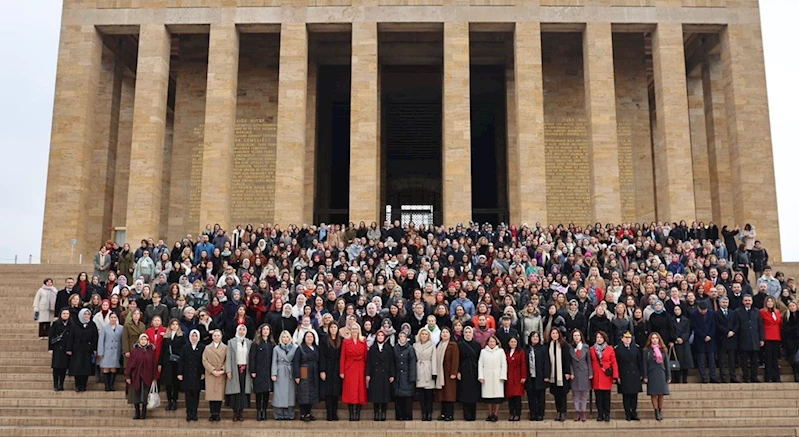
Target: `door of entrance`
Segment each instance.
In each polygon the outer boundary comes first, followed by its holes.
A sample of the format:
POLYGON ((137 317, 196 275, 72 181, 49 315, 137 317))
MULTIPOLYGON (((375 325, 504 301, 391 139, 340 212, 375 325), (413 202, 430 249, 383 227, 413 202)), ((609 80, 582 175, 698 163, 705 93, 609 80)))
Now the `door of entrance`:
POLYGON ((411 222, 418 226, 420 225, 424 225, 428 227, 434 224, 433 205, 402 205, 400 209, 400 218, 402 225, 406 225, 411 222))

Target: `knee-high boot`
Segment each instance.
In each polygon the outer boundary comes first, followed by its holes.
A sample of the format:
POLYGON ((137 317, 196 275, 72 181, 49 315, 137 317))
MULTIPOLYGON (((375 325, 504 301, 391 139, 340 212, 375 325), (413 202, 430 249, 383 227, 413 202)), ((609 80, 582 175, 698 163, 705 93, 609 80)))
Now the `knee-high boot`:
POLYGON ((362 405, 361 404, 357 404, 355 407, 355 421, 360 421, 360 414, 362 409, 362 405))
POLYGON ((133 419, 136 420, 141 419, 141 404, 137 403, 134 404, 135 413, 133 419))
POLYGON ((355 421, 355 406, 352 404, 348 404, 349 417, 349 421, 355 421))

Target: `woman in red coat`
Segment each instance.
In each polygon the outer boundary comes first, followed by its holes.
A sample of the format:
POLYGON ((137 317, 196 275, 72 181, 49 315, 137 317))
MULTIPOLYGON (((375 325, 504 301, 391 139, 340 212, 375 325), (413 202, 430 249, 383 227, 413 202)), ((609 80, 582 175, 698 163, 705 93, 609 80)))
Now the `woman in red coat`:
MULTIPOLYGON (((154 316, 151 322, 151 327, 146 330, 147 335, 150 343, 155 349, 155 358, 157 362, 160 362, 161 353, 166 329, 164 326, 160 316, 154 316)), ((155 379, 160 380, 161 374, 161 370, 159 369, 155 379)))
POLYGON ((528 374, 528 370, 527 357, 525 351, 519 347, 518 337, 511 337, 508 341, 509 350, 506 352, 507 358, 507 380, 505 384, 505 395, 509 398, 510 421, 520 421, 522 406, 522 396, 526 393, 525 388, 525 384, 528 374))
POLYGON ((781 332, 783 319, 780 311, 777 307, 775 298, 769 295, 764 302, 764 307, 761 311, 761 315, 763 322, 764 338, 765 372, 765 382, 780 382, 780 372, 778 362, 780 354, 781 336, 781 332))
POLYGON ((592 387, 596 395, 597 417, 597 421, 603 421, 610 422, 611 392, 614 383, 619 377, 618 365, 613 347, 608 345, 608 336, 603 330, 596 333, 595 345, 590 348, 592 371, 593 369, 592 387))
POLYGON ((342 385, 342 402, 349 404, 349 421, 359 421, 362 406, 367 403, 367 391, 365 377, 365 373, 368 354, 368 348, 365 340, 361 335, 361 330, 358 324, 354 322, 349 329, 351 337, 343 341, 341 348, 340 365, 340 376, 343 380, 342 385))
POLYGON ((143 333, 139 336, 138 341, 135 346, 131 348, 130 355, 127 360, 126 370, 125 368, 126 382, 128 385, 128 403, 132 403, 135 408, 135 412, 134 419, 146 419, 147 407, 147 400, 150 389, 156 375, 156 370, 158 362, 155 356, 155 347, 151 344, 147 335, 143 333))

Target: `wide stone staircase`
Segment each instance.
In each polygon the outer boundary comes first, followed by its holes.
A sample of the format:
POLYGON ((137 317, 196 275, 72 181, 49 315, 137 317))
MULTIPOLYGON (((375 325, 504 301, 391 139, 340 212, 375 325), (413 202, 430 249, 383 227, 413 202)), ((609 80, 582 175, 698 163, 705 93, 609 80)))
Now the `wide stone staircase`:
POLYGON ((139 437, 194 437, 249 436, 306 437, 308 433, 371 437, 413 434, 420 437, 471 435, 493 435, 505 437, 539 436, 554 437, 586 433, 599 436, 640 436, 652 432, 689 436, 799 436, 799 383, 794 383, 789 366, 782 364, 782 384, 698 384, 696 372, 692 371, 689 384, 674 384, 667 399, 662 422, 655 421, 648 399, 643 393, 638 400, 642 422, 625 422, 620 396, 614 393, 612 403, 612 423, 573 422, 571 412, 566 423, 554 422, 554 401, 548 395, 547 420, 543 422, 507 422, 507 403, 500 411, 500 422, 494 423, 481 421, 485 413, 481 405, 477 421, 469 423, 460 420, 460 406, 456 406, 456 422, 421 422, 417 402, 414 422, 395 422, 390 406, 387 422, 373 422, 371 405, 365 406, 361 422, 347 422, 346 406, 341 405, 341 422, 324 422, 324 404, 317 404, 314 414, 322 419, 315 422, 279 422, 271 419, 265 422, 256 422, 253 409, 245 410, 245 422, 232 422, 230 409, 223 409, 223 422, 207 422, 208 403, 201 399, 200 422, 186 422, 182 393, 178 411, 165 411, 162 407, 149 411, 147 421, 132 421, 132 407, 126 404, 123 378, 117 378, 117 392, 104 392, 101 384, 91 377, 87 393, 74 393, 73 379, 68 376, 64 392, 53 392, 50 364, 46 342, 37 338, 36 325, 33 321, 32 300, 44 277, 53 277, 59 287, 66 276, 74 276, 89 266, 40 265, 36 266, 0 265, 0 436, 59 436, 104 437, 109 435, 139 437))

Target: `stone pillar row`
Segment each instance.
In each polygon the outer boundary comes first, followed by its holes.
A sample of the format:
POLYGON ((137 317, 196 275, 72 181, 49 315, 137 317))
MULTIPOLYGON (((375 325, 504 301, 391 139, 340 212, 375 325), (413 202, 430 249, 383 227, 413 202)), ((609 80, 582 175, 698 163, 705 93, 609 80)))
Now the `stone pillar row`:
MULTIPOLYGON (((721 55, 711 56, 704 65, 703 76, 691 82, 693 101, 704 106, 706 125, 693 133, 707 137, 706 148, 710 163, 709 185, 701 190, 716 197, 708 210, 725 222, 752 223, 774 258, 779 256, 778 224, 760 26, 753 24, 728 25, 721 33, 721 55)), ((100 241, 90 241, 88 205, 96 200, 89 183, 93 132, 97 129, 93 108, 99 88, 103 47, 102 38, 93 26, 64 26, 61 35, 42 248, 43 258, 56 262, 76 262, 70 254, 91 254, 100 241)), ((126 217, 127 241, 159 236, 163 161, 170 62, 171 35, 164 25, 141 25, 135 90, 126 217)), ((692 220, 696 215, 689 105, 681 23, 659 23, 652 35, 656 109, 654 151, 657 220, 692 220)), ((548 223, 545 160, 544 95, 540 22, 516 23, 514 39, 513 88, 508 106, 516 121, 509 136, 509 169, 515 186, 510 188, 510 217, 521 223, 548 223)), ((306 222, 311 217, 306 166, 314 152, 307 129, 309 76, 307 26, 303 23, 286 23, 281 26, 277 144, 276 156, 279 170, 276 180, 274 222, 282 224, 306 222)), ((239 36, 235 24, 211 24, 204 129, 202 199, 199 224, 218 223, 228 228, 231 224, 231 172, 233 167, 239 49, 239 36)), ((587 23, 583 40, 585 98, 589 143, 592 210, 594 221, 622 222, 612 31, 610 23, 587 23)), ((359 22, 352 25, 352 109, 351 128, 350 221, 382 221, 378 33, 376 22, 359 22)), ((442 188, 444 224, 450 226, 471 220, 471 163, 469 22, 444 23, 442 188)))

